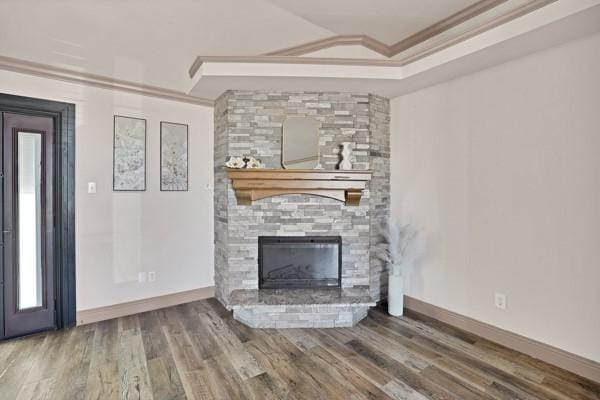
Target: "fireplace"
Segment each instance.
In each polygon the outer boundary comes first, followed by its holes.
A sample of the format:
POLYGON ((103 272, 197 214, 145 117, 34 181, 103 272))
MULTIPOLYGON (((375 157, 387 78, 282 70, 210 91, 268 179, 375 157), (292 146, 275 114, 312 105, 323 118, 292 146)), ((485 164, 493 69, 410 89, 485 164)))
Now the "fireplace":
POLYGON ((389 100, 365 93, 315 92, 287 92, 228 90, 215 100, 214 125, 214 265, 215 297, 229 310, 233 311, 233 318, 253 328, 278 328, 345 327, 352 326, 365 317, 368 309, 381 299, 380 289, 387 289, 387 267, 374 254, 383 239, 371 234, 389 219, 389 140, 389 100), (373 171, 365 193, 356 206, 344 204, 345 196, 323 197, 319 191, 297 193, 298 183, 288 178, 290 190, 278 190, 277 196, 268 197, 247 175, 255 172, 239 172, 245 179, 239 180, 223 164, 231 156, 252 155, 261 159, 266 168, 259 175, 274 170, 287 176, 299 170, 282 170, 282 126, 287 117, 310 115, 323 124, 319 134, 319 160, 332 182, 346 173, 336 170, 341 143, 351 140, 355 145, 353 171, 373 171), (309 261, 296 260, 296 252, 303 252, 309 261), (244 183, 253 186, 244 192, 244 183))
POLYGON ((259 289, 289 288, 341 287, 342 245, 342 240, 340 236, 285 237, 262 236, 258 237, 258 261, 259 289))

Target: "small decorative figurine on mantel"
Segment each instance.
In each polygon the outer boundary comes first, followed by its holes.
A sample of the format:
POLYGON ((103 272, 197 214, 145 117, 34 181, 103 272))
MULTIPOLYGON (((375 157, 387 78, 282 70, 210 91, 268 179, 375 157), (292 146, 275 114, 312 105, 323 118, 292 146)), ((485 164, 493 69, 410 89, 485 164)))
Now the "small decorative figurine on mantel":
POLYGON ((246 163, 246 168, 251 169, 255 169, 262 168, 264 167, 261 161, 261 160, 256 159, 253 157, 249 156, 245 158, 244 159, 246 163))
POLYGON ((224 164, 229 168, 240 169, 245 167, 245 162, 243 157, 230 156, 228 161, 224 164))
POLYGON ((338 166, 339 170, 352 170, 352 148, 354 144, 353 142, 343 142, 342 145, 342 152, 341 150, 342 159, 338 166))
POLYGON ((264 164, 260 160, 255 158, 251 156, 241 156, 243 157, 230 156, 228 161, 225 164, 226 167, 236 169, 244 169, 242 168, 253 169, 264 168, 264 164))

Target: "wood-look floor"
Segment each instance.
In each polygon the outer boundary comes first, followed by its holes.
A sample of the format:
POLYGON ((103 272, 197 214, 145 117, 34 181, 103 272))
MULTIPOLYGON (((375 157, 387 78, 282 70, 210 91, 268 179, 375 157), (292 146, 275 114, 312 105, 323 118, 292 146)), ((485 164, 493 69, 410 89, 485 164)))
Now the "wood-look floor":
POLYGON ((61 332, 53 332, 0 343, 0 399, 341 399, 600 399, 600 386, 557 368, 416 314, 394 319, 378 309, 371 311, 368 318, 354 328, 328 329, 254 330, 234 321, 228 312, 214 299, 184 305, 84 326, 61 332))

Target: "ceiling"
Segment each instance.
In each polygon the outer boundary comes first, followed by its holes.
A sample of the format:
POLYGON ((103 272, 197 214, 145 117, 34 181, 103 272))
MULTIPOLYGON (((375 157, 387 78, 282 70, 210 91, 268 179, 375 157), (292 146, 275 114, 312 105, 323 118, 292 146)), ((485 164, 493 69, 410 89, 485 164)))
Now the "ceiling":
POLYGON ((366 34, 387 43, 392 43, 416 32, 457 11, 474 3, 474 0, 327 0, 100 0, 0 0, 0 55, 128 81, 182 91, 190 86, 187 71, 197 55, 255 55, 340 34, 366 34))
MULTIPOLYGON (((97 74, 100 81, 116 80, 125 81, 122 85, 150 85, 176 96, 190 94, 190 88, 208 84, 208 91, 241 84, 242 75, 226 77, 228 68, 238 67, 222 65, 214 77, 204 77, 204 83, 198 83, 202 73, 190 78, 188 71, 198 56, 255 56, 287 48, 310 47, 310 43, 317 43, 351 36, 370 40, 371 47, 365 42, 317 48, 297 54, 310 57, 333 57, 338 64, 341 58, 389 60, 381 48, 401 41, 432 26, 438 27, 419 34, 420 42, 414 42, 394 55, 392 60, 402 65, 402 71, 409 70, 407 63, 423 58, 433 68, 457 48, 468 46, 470 31, 482 37, 488 34, 479 27, 492 26, 506 15, 533 16, 538 8, 550 18, 557 18, 578 8, 582 9, 598 4, 599 0, 278 0, 0 0, 0 68, 10 69, 6 63, 40 64, 33 69, 59 70, 81 75, 97 74), (454 18, 455 23, 437 23, 469 7, 469 20, 454 18), (445 43, 457 45, 445 50, 445 43), (528 5, 535 7, 521 14, 528 5)), ((259 70, 257 84, 265 85, 264 75, 259 70)), ((332 77, 332 86, 347 84, 332 77)), ((273 78, 285 67, 280 65, 273 72, 273 78)), ((385 94, 390 82, 380 82, 385 94)), ((321 81, 315 76, 316 87, 321 87, 321 81)), ((365 84, 373 85, 374 79, 367 79, 365 84)), ((192 95, 203 97, 202 93, 192 91, 192 95)), ((514 21, 518 31, 522 22, 514 21)), ((334 68, 325 68, 325 75, 334 68)), ((304 77, 299 71, 296 78, 304 77)))
POLYGON ((90 73, 178 90, 186 88, 189 79, 187 71, 197 54, 257 54, 279 48, 332 35, 332 33, 263 0, 18 0, 0 0, 0 55, 33 61, 90 73))
POLYGON ((364 34, 372 37, 387 44, 393 44, 477 2, 473 0, 369 0, 326 0, 267 0, 271 3, 313 24, 336 34, 364 34))

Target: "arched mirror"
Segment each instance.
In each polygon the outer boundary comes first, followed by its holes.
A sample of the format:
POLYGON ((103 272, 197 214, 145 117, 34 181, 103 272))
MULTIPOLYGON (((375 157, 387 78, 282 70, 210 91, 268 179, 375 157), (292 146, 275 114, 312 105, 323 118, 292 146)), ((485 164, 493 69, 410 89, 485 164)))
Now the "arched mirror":
POLYGON ((319 167, 319 134, 320 122, 311 117, 288 117, 283 124, 282 153, 282 166, 287 169, 313 169, 319 167))

